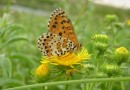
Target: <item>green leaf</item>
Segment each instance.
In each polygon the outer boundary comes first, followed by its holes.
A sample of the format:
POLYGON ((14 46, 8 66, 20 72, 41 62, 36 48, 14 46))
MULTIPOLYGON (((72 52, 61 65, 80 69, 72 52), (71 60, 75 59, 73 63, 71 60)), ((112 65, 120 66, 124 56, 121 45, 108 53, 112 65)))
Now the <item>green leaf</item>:
POLYGON ((26 85, 24 83, 19 80, 13 79, 1 79, 0 77, 0 86, 15 86, 26 85))
POLYGON ((22 30, 23 29, 22 26, 18 25, 9 25, 9 26, 5 28, 1 28, 1 36, 2 38, 6 38, 12 33, 15 31, 22 30))
POLYGON ((28 39, 24 37, 18 36, 14 36, 16 37, 13 37, 9 39, 4 43, 3 44, 0 48, 0 50, 6 47, 12 43, 14 43, 14 42, 23 40, 24 41, 28 41, 28 39))
POLYGON ((1 55, 0 57, 1 61, 0 59, 0 65, 2 69, 3 74, 2 72, 3 79, 4 78, 11 78, 12 76, 12 64, 9 58, 8 59, 5 55, 1 55))
POLYGON ((28 55, 16 53, 15 53, 10 56, 12 60, 15 59, 21 60, 19 61, 21 62, 25 62, 23 63, 28 64, 32 66, 32 67, 36 67, 36 61, 35 63, 33 59, 32 61, 32 58, 28 55))

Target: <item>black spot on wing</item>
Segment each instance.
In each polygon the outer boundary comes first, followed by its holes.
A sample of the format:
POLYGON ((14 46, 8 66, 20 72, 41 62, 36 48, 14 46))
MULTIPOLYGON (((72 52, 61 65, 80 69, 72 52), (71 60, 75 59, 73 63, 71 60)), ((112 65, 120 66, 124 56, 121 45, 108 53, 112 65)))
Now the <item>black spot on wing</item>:
POLYGON ((46 39, 43 40, 46 41, 46 39))
POLYGON ((53 23, 57 24, 59 23, 55 22, 53 23))
POLYGON ((56 28, 56 25, 51 26, 54 28, 56 28))
POLYGON ((62 36, 62 33, 60 31, 59 36, 62 36))

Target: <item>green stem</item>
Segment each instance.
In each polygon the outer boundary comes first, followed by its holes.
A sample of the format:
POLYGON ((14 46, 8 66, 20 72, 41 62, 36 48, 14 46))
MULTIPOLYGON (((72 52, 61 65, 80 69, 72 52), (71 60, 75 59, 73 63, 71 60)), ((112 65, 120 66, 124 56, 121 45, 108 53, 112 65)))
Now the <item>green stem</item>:
POLYGON ((41 90, 46 90, 45 87, 47 86, 43 86, 42 88, 41 86, 41 90))
POLYGON ((81 90, 87 90, 85 89, 86 87, 86 83, 81 83, 81 90))
POLYGON ((93 89, 95 85, 95 84, 96 83, 91 83, 89 90, 95 90, 93 89))
POLYGON ((100 64, 101 66, 103 61, 102 60, 101 54, 102 55, 104 54, 99 51, 96 57, 97 67, 98 69, 100 66, 100 64))
POLYGON ((125 86, 123 81, 119 83, 121 83, 121 90, 125 90, 125 86))
POLYGON ((85 90, 89 90, 89 83, 86 83, 85 88, 85 90))
POLYGON ((78 84, 83 83, 89 83, 102 82, 106 82, 110 81, 113 82, 126 81, 130 81, 130 77, 116 77, 114 78, 102 78, 94 79, 90 79, 76 80, 62 81, 56 82, 42 83, 29 85, 21 86, 12 88, 4 89, 2 90, 17 90, 22 89, 23 90, 29 88, 40 87, 47 86, 51 86, 54 85, 52 86, 57 85, 64 85, 69 84, 67 85, 71 84, 75 84, 80 83, 78 84))
POLYGON ((8 0, 8 2, 6 11, 8 14, 10 5, 10 0, 8 0))
POLYGON ((69 85, 67 83, 65 86, 65 90, 69 90, 69 85))
POLYGON ((87 83, 84 83, 84 90, 87 90, 87 83))
POLYGON ((107 85, 108 90, 112 90, 112 82, 108 82, 108 87, 107 85))

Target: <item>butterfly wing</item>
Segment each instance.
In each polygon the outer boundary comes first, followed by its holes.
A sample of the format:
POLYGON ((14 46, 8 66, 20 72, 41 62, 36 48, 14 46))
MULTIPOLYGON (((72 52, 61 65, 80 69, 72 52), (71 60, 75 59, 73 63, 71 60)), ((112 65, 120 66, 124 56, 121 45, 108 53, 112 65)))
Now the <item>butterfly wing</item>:
POLYGON ((51 16, 49 21, 48 26, 49 31, 53 33, 66 38, 70 40, 75 43, 78 48, 79 44, 75 31, 73 26, 71 22, 67 16, 64 11, 59 8, 55 10, 54 11, 51 16))
POLYGON ((70 40, 64 37, 62 37, 56 34, 54 34, 50 32, 46 33, 45 33, 39 37, 38 42, 38 46, 40 50, 43 54, 44 55, 50 57, 56 55, 56 56, 60 56, 68 52, 73 51, 76 49, 76 44, 74 43, 70 40))

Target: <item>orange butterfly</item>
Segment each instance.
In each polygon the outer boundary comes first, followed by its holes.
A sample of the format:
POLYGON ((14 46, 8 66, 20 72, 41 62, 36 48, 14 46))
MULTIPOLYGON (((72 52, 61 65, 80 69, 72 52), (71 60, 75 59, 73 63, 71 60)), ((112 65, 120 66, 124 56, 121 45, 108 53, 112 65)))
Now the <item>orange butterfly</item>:
POLYGON ((55 10, 54 11, 50 17, 50 19, 48 25, 49 32, 47 33, 45 33, 39 37, 38 42, 38 46, 41 52, 46 56, 50 57, 55 55, 60 56, 66 54, 67 52, 71 52, 70 53, 75 51, 79 49, 81 46, 78 41, 76 34, 74 30, 74 28, 70 20, 62 9, 59 8, 55 10))

